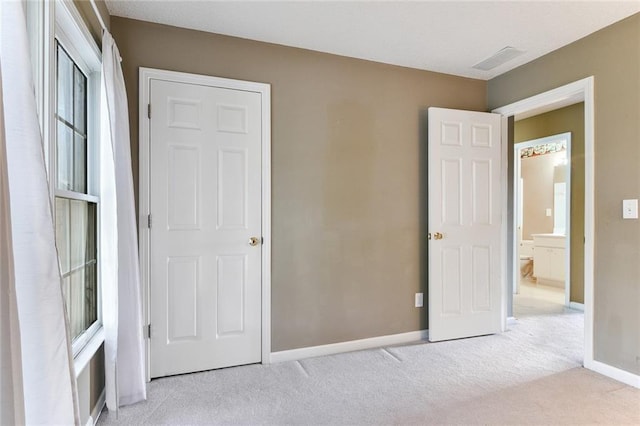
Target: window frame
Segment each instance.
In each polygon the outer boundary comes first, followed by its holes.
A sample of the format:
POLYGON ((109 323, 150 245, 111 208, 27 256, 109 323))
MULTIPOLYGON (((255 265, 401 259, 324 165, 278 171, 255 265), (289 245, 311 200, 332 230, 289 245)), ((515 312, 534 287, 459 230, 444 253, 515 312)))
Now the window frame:
POLYGON ((99 192, 101 128, 100 124, 101 90, 101 52, 77 8, 71 1, 61 0, 39 2, 25 1, 26 17, 30 35, 33 35, 30 44, 37 104, 43 138, 43 147, 49 182, 50 202, 55 225, 55 200, 56 196, 96 203, 96 265, 97 320, 73 341, 72 346, 76 376, 82 372, 104 340, 102 305, 101 259, 101 234, 104 232, 100 216, 100 201, 99 192), (56 122, 57 101, 56 96, 57 80, 56 73, 56 42, 60 45, 87 78, 87 110, 86 121, 87 143, 86 151, 87 159, 86 194, 57 189, 56 122))
POLYGON ((99 186, 100 116, 100 84, 101 62, 99 50, 75 7, 66 2, 54 1, 55 26, 51 44, 53 61, 48 69, 51 82, 49 86, 52 109, 47 118, 50 122, 52 134, 49 140, 49 160, 50 190, 55 204, 55 196, 96 203, 96 262, 97 319, 72 342, 72 347, 74 359, 78 356, 102 327, 101 268, 100 243, 101 230, 99 186), (57 104, 56 89, 57 85, 56 72, 56 43, 61 46, 87 79, 87 99, 86 130, 87 134, 86 153, 86 194, 57 189, 57 150, 56 116, 57 104))

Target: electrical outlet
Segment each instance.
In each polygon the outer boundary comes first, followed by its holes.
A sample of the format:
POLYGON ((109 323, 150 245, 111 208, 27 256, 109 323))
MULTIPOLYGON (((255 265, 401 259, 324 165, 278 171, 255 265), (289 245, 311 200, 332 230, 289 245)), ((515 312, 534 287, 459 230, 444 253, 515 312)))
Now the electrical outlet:
POLYGON ((550 208, 546 208, 546 209, 545 213, 547 217, 551 217, 552 215, 552 209, 550 208))
POLYGON ((416 293, 415 296, 415 307, 423 307, 423 293, 416 293))

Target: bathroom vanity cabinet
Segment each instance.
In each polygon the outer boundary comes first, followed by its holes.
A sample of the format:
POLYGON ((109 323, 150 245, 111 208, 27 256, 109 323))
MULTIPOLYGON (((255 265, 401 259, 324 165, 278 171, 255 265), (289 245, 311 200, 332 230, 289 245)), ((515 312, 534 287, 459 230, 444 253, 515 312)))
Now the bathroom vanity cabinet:
POLYGON ((533 256, 534 276, 539 280, 545 280, 552 281, 548 284, 554 284, 560 286, 564 286, 565 276, 565 256, 566 238, 564 235, 552 234, 533 234, 534 248, 533 256))

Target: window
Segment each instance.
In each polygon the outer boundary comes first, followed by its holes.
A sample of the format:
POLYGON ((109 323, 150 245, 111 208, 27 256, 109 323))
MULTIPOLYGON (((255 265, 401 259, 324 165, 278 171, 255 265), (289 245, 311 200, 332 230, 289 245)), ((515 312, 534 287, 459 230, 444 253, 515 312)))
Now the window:
POLYGON ((63 282, 63 291, 75 350, 78 345, 74 344, 98 319, 97 240, 97 211, 98 197, 90 194, 88 181, 93 174, 93 165, 88 156, 91 139, 88 134, 87 118, 88 98, 88 78, 61 45, 56 41, 55 56, 56 62, 55 155, 55 211, 56 239, 63 282))
POLYGON ((104 340, 101 311, 100 246, 101 225, 99 212, 100 204, 99 166, 100 162, 100 87, 101 55, 98 47, 74 3, 56 0, 25 2, 30 41, 29 45, 32 61, 35 91, 44 143, 44 153, 48 171, 58 253, 66 309, 69 321, 76 372, 81 372, 104 340))

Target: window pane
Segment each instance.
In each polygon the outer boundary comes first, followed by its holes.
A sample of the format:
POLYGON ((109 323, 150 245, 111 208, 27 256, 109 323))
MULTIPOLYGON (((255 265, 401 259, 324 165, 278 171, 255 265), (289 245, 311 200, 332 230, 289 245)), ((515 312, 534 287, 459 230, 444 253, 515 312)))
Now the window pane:
POLYGON ((86 193, 87 182, 86 175, 86 139, 82 136, 76 133, 75 136, 73 163, 74 167, 73 186, 72 190, 77 192, 86 193))
POLYGON ((88 225, 86 257, 88 263, 92 261, 96 261, 97 257, 97 204, 92 203, 88 203, 88 225))
POLYGON ((87 203, 87 232, 86 255, 87 263, 85 269, 85 328, 90 327, 98 318, 98 296, 97 263, 97 204, 93 203, 87 203))
POLYGON ((58 120, 57 123, 57 176, 57 188, 65 190, 73 190, 73 131, 65 124, 58 120))
POLYGON ((63 48, 58 45, 57 50, 58 63, 57 82, 58 101, 57 106, 57 166, 58 170, 56 188, 83 193, 87 193, 87 90, 87 79, 63 48))
POLYGON ((97 320, 97 268, 95 263, 89 263, 85 270, 85 324, 87 328, 97 320))
POLYGON ((64 261, 66 266, 62 268, 64 277, 63 288, 72 336, 74 339, 84 332, 98 317, 96 244, 97 238, 97 204, 84 201, 56 197, 56 235, 61 265, 64 261))
POLYGON ((88 230, 87 227, 87 202, 74 200, 71 200, 71 236, 70 240, 71 252, 70 258, 72 270, 83 266, 86 262, 85 253, 86 255, 87 237, 88 230))
POLYGON ((74 67, 74 91, 73 95, 74 101, 74 118, 73 123, 75 128, 84 135, 86 135, 86 91, 87 79, 77 67, 74 67))
POLYGON ((68 122, 73 122, 73 78, 74 64, 64 50, 59 45, 57 48, 57 115, 68 122))
POLYGON ((62 274, 68 273, 70 269, 69 255, 70 245, 70 232, 69 228, 70 218, 70 209, 69 200, 62 198, 56 197, 55 201, 56 213, 56 243, 58 250, 59 261, 62 274))
POLYGON ((71 304, 68 306, 69 312, 69 317, 72 339, 74 339, 82 333, 85 329, 84 306, 83 300, 84 298, 84 291, 85 271, 83 267, 82 269, 76 271, 71 274, 70 293, 71 304))
POLYGON ((70 285, 71 281, 70 277, 67 277, 63 279, 63 294, 65 302, 65 306, 68 312, 72 311, 71 310, 71 287, 70 285))

